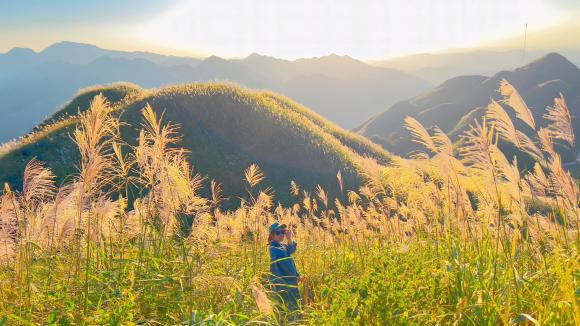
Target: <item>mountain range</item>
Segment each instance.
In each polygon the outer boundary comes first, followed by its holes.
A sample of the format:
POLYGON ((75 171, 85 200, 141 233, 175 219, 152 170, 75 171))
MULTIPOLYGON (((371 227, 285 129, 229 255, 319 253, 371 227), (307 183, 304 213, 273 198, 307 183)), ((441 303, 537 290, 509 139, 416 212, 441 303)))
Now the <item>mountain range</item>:
MULTIPOLYGON (((82 87, 122 80, 139 84, 134 86, 126 85, 120 89, 156 88, 164 85, 194 81, 231 81, 254 88, 276 90, 309 107, 318 114, 317 118, 336 122, 340 127, 351 128, 398 155, 404 155, 418 148, 410 139, 402 121, 407 115, 415 117, 428 128, 438 126, 455 140, 475 118, 481 117, 490 99, 499 99, 498 90, 501 80, 505 79, 516 87, 528 103, 541 125, 543 111, 561 93, 565 96, 574 117, 580 106, 580 69, 561 54, 552 53, 545 55, 522 67, 497 71, 488 75, 471 74, 450 78, 429 91, 430 83, 395 69, 377 67, 346 56, 331 55, 319 58, 299 59, 293 61, 255 54, 239 59, 225 59, 215 56, 202 59, 166 56, 144 52, 129 52, 105 50, 92 45, 64 42, 54 45, 38 53, 28 49, 14 49, 6 54, 0 54, 0 112, 3 117, 0 128, 0 142, 25 133, 54 112, 59 103, 63 103, 82 87)), ((478 51, 441 55, 416 55, 400 59, 396 65, 404 71, 420 66, 418 62, 430 62, 431 66, 444 68, 451 61, 458 67, 457 73, 468 71, 480 64, 478 69, 492 71, 494 67, 515 65, 522 60, 521 52, 478 51)), ((73 102, 66 104, 57 116, 64 111, 73 116, 80 107, 73 102)), ((573 152, 564 157, 571 160, 573 152)), ((91 93, 91 89, 78 94, 91 93)))
MULTIPOLYGON (((379 61, 375 61, 370 64, 404 71, 416 75, 437 85, 453 77, 468 75, 481 75, 490 76, 500 71, 507 70, 513 70, 531 61, 536 60, 549 53, 548 51, 536 49, 528 50, 502 50, 480 49, 478 50, 456 50, 437 53, 428 53, 416 54, 379 61)), ((577 48, 558 48, 558 53, 565 55, 569 60, 577 65, 580 64, 580 50, 577 48)))
MULTIPOLYGON (((554 99, 561 93, 566 100, 572 116, 576 137, 580 137, 580 120, 576 118, 580 115, 580 69, 561 54, 550 53, 528 64, 514 70, 501 71, 489 77, 480 75, 461 76, 450 79, 431 90, 407 100, 395 104, 358 127, 356 131, 380 144, 385 148, 397 154, 403 155, 420 148, 411 142, 409 133, 404 126, 404 120, 406 116, 414 117, 428 129, 438 126, 454 140, 458 140, 461 133, 476 119, 480 119, 491 99, 500 100, 501 96, 498 91, 500 84, 503 79, 514 85, 530 108, 534 117, 540 126, 546 123, 543 116, 546 107, 554 104, 554 99)), ((574 160, 574 149, 564 157, 568 160, 574 160)))
POLYGON ((61 41, 39 52, 23 48, 16 48, 0 56, 0 113, 3 117, 0 127, 0 143, 22 135, 54 112, 82 88, 97 84, 106 84, 119 81, 131 82, 146 88, 159 87, 170 84, 206 81, 232 81, 251 88, 272 90, 288 96, 300 102, 345 128, 352 128, 392 104, 431 88, 432 84, 411 74, 388 68, 373 66, 346 56, 331 55, 324 57, 291 61, 253 54, 243 59, 225 59, 214 56, 203 59, 167 56, 144 52, 129 52, 106 50, 92 45, 61 41))

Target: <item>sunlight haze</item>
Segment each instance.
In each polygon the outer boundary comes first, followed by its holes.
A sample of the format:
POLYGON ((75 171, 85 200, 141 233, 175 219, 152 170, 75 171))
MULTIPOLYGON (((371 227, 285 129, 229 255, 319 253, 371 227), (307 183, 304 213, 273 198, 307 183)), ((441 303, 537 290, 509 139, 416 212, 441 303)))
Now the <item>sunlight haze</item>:
POLYGON ((525 24, 528 23, 530 33, 554 26, 570 19, 579 6, 572 1, 523 0, 509 1, 473 1, 453 0, 445 1, 445 6, 439 6, 438 1, 428 0, 406 1, 318 1, 298 0, 294 1, 264 0, 166 1, 162 2, 129 0, 117 3, 109 0, 80 5, 70 0, 47 3, 40 1, 32 1, 37 5, 25 8, 17 2, 9 0, 0 4, 0 51, 4 52, 16 46, 41 50, 52 43, 66 40, 90 43, 105 47, 124 50, 143 50, 169 54, 200 56, 244 57, 254 52, 289 59, 327 55, 331 53, 345 54, 362 59, 378 59, 415 53, 478 46, 503 39, 513 38, 513 48, 521 48, 525 24))
POLYGON ((136 29, 134 36, 146 42, 172 48, 192 51, 202 48, 207 52, 228 56, 244 56, 254 52, 287 58, 321 56, 329 53, 346 54, 362 59, 380 58, 457 47, 467 47, 495 40, 500 35, 511 36, 518 33, 523 34, 525 23, 529 21, 530 29, 540 29, 554 24, 556 20, 565 15, 539 0, 506 2, 497 0, 466 3, 462 0, 446 1, 446 6, 437 6, 435 1, 423 0, 405 2, 397 1, 311 1, 307 0, 281 1, 246 0, 233 3, 227 0, 217 0, 210 3, 199 1, 184 1, 173 6, 136 29))

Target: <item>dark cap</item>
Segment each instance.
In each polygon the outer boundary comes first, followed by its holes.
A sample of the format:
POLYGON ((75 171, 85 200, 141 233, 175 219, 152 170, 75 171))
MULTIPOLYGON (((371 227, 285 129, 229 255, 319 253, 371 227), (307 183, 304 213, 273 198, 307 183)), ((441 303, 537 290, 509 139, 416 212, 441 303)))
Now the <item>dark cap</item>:
POLYGON ((269 228, 269 232, 272 233, 280 229, 285 229, 287 227, 286 224, 281 224, 278 222, 274 222, 269 228))

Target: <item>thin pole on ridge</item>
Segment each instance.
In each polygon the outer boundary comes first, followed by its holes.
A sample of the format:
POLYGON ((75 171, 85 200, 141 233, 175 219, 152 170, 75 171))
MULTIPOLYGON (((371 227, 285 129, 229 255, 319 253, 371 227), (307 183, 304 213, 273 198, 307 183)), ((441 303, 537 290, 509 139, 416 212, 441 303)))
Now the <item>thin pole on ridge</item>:
POLYGON ((522 61, 522 65, 524 65, 526 64, 525 59, 526 61, 526 57, 527 35, 528 24, 526 22, 525 26, 524 39, 523 48, 522 61))

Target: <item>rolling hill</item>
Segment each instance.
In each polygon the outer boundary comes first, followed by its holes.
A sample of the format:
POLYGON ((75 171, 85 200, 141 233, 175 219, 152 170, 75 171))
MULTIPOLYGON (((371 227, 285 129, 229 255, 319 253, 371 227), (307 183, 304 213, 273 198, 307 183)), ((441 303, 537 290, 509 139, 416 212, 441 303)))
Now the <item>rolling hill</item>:
POLYGON ((101 49, 93 45, 63 42, 53 45, 38 53, 28 49, 17 48, 0 55, 0 114, 4 117, 0 123, 0 142, 20 136, 47 117, 82 88, 97 84, 106 84, 121 81, 131 82, 145 88, 150 88, 185 82, 232 81, 250 88, 271 90, 288 96, 300 102, 345 128, 353 128, 389 105, 431 88, 431 84, 410 74, 387 68, 372 66, 346 56, 331 55, 324 57, 290 61, 254 54, 242 59, 225 59, 214 56, 202 59, 164 56, 145 52, 126 52, 101 49))
POLYGON ((141 124, 141 109, 149 104, 168 121, 178 124, 183 138, 180 145, 191 151, 190 160, 197 171, 221 183, 227 196, 234 199, 244 194, 243 170, 255 162, 262 168, 267 178, 266 184, 272 186, 277 195, 277 199, 285 203, 289 197, 289 184, 292 179, 307 189, 313 189, 318 183, 333 193, 338 193, 337 172, 341 170, 347 190, 360 184, 359 167, 362 157, 369 156, 383 163, 388 162, 391 156, 379 146, 354 133, 343 130, 315 113, 287 98, 271 92, 256 92, 229 84, 196 83, 167 87, 155 90, 145 90, 126 84, 92 88, 80 94, 61 110, 30 134, 19 141, 6 144, 0 151, 0 182, 8 182, 17 187, 21 184, 21 177, 25 164, 34 157, 46 162, 55 172, 60 183, 66 175, 74 171, 79 155, 70 135, 76 123, 76 108, 86 109, 94 96, 102 93, 113 105, 122 122, 127 124, 122 130, 122 136, 128 144, 135 144, 141 124))
MULTIPOLYGON (((526 101, 540 125, 544 123, 543 116, 546 106, 553 105, 553 99, 563 93, 572 115, 576 136, 580 136, 580 122, 577 118, 580 114, 580 69, 559 54, 552 53, 513 71, 502 71, 490 77, 480 76, 462 76, 450 79, 428 92, 394 105, 382 113, 372 118, 355 130, 397 154, 405 154, 418 148, 415 144, 411 143, 408 132, 404 128, 403 120, 407 115, 417 119, 427 128, 438 126, 456 141, 462 131, 477 118, 482 117, 485 108, 492 98, 498 100, 501 96, 498 91, 501 80, 505 79, 515 86, 526 101)), ((574 159, 571 152, 565 157, 569 160, 574 159)))

